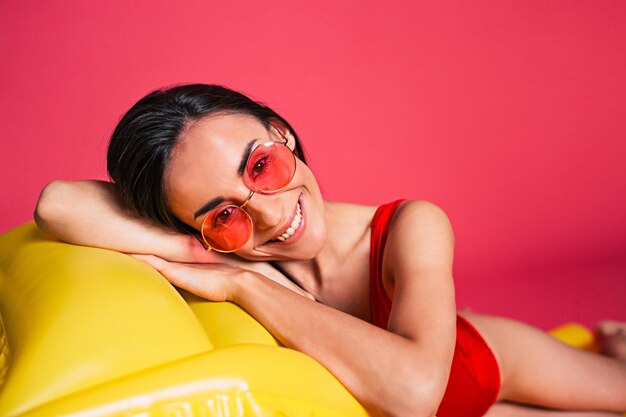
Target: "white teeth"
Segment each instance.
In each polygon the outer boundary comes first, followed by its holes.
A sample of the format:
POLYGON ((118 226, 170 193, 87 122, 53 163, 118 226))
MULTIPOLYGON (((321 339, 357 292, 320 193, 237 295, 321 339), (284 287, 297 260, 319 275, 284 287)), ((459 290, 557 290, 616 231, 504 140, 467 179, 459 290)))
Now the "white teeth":
POLYGON ((297 206, 297 213, 289 228, 281 235, 276 238, 278 240, 282 242, 283 242, 291 237, 297 230, 300 225, 302 219, 300 203, 298 201, 297 206))

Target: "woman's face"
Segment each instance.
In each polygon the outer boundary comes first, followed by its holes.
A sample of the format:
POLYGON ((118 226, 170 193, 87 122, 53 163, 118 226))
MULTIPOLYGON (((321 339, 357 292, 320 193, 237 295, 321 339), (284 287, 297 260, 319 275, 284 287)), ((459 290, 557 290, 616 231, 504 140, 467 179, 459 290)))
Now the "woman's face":
MULTIPOLYGON (((168 203, 173 213, 182 221, 200 231, 204 215, 195 217, 195 213, 213 199, 223 199, 223 204, 241 205, 251 193, 238 171, 245 152, 252 142, 252 150, 256 145, 269 141, 282 141, 280 135, 273 129, 268 131, 264 125, 254 117, 245 114, 217 113, 194 122, 184 131, 172 153, 165 175, 168 203)), ((321 251, 326 237, 323 200, 317 183, 310 169, 297 158, 295 175, 289 184, 280 191, 272 194, 255 193, 245 207, 253 222, 253 231, 250 240, 235 253, 243 258, 253 260, 294 260, 311 259, 321 251), (293 222, 300 204, 302 219, 294 235, 283 242, 277 239, 293 222)), ((281 124, 274 124, 287 137, 289 149, 294 149, 294 137, 281 124)))

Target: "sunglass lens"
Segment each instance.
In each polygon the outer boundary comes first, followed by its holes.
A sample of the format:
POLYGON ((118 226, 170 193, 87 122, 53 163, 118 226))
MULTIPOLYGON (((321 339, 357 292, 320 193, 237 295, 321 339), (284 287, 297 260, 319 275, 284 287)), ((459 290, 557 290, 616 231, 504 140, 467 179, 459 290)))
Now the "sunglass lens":
POLYGON ((248 177, 254 186, 254 190, 270 192, 279 190, 289 184, 295 174, 296 162, 292 151, 282 143, 270 142, 259 146, 253 151, 248 160, 247 171, 248 177))
POLYGON ((231 252, 241 248, 250 238, 252 230, 252 221, 249 215, 242 209, 233 205, 230 205, 217 208, 209 212, 202 226, 202 233, 207 243, 213 248, 219 251, 227 252, 231 252))

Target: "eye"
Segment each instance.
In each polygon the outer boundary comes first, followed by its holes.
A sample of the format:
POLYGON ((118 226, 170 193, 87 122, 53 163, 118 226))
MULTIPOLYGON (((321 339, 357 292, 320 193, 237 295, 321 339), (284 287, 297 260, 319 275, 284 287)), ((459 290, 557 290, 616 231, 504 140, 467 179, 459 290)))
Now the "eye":
POLYGON ((259 159, 254 165, 252 168, 252 174, 254 175, 256 174, 257 175, 263 172, 263 170, 266 164, 267 157, 266 157, 259 159))
POLYGON ((232 213, 233 208, 227 207, 229 208, 224 208, 219 211, 214 217, 213 222, 213 226, 215 227, 219 227, 223 225, 228 223, 232 213))
POLYGON ((274 157, 271 152, 266 154, 255 159, 251 164, 248 170, 249 175, 252 181, 255 181, 268 174, 272 167, 274 161, 274 157))

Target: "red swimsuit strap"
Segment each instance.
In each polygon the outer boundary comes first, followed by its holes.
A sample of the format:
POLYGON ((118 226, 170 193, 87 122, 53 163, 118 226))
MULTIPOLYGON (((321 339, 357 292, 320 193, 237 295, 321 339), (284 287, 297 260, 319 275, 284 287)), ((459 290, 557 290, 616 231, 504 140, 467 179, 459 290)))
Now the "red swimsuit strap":
POLYGON ((391 309, 391 302, 384 290, 382 279, 382 262, 388 231, 389 224, 397 208, 405 199, 400 199, 380 206, 377 210, 371 222, 370 277, 370 301, 371 323, 386 330, 391 309))
MULTIPOLYGON (((454 417, 458 416, 477 417, 482 416, 497 399, 500 386, 500 375, 497 362, 492 352, 480 334, 466 319, 457 315, 457 334, 455 351, 451 366, 451 370, 447 388, 437 413, 437 417, 454 417)), ((386 330, 392 303, 384 291, 382 277, 382 260, 386 242, 389 224, 398 206, 403 200, 398 200, 378 207, 371 223, 370 286, 370 299, 371 323, 386 330)))

